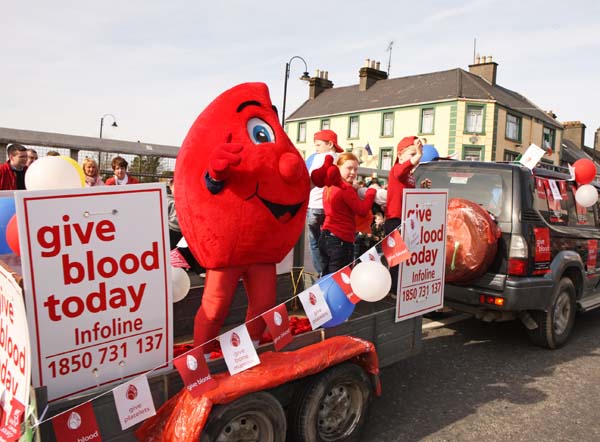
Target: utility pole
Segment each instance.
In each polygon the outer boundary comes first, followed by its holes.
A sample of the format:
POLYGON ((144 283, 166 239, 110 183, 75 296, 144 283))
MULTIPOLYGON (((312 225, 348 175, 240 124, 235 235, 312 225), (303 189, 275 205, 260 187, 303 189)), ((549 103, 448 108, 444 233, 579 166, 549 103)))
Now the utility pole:
POLYGON ((390 52, 389 53, 388 62, 388 67, 387 71, 388 79, 390 75, 391 59, 392 53, 392 49, 394 42, 392 41, 390 41, 386 51, 390 52))

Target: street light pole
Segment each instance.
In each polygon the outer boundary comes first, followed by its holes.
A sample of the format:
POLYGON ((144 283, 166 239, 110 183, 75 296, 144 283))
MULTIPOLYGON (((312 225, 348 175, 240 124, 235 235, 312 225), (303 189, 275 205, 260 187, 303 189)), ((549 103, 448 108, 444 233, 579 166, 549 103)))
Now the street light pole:
POLYGON ((304 64, 305 70, 300 78, 301 80, 306 81, 310 80, 307 64, 303 58, 299 56, 294 56, 286 63, 285 70, 284 85, 283 98, 282 113, 281 124, 283 128, 285 124, 285 116, 287 93, 287 89, 288 81, 290 73, 290 67, 293 60, 297 59, 301 60, 304 64))
MULTIPOLYGON (((112 114, 105 114, 101 117, 100 121, 100 125, 99 138, 102 139, 103 130, 103 126, 105 117, 112 117, 113 120, 112 127, 118 127, 115 116, 112 114)), ((98 154, 98 165, 99 171, 100 173, 102 169, 101 158, 101 151, 99 151, 98 154)))

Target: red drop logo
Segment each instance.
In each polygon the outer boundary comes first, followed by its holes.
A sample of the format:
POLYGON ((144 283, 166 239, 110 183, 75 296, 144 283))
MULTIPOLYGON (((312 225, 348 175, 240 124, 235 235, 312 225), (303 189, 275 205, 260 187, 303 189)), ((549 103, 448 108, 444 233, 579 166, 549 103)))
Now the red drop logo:
POLYGON ((133 400, 137 397, 138 393, 138 391, 136 387, 132 384, 130 384, 126 392, 126 395, 127 399, 132 400, 133 400))

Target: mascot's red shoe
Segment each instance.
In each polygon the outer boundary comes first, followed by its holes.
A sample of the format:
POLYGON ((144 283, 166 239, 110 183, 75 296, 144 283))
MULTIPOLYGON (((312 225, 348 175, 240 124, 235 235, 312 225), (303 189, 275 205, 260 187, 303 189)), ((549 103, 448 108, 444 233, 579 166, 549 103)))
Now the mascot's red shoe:
MULTIPOLYGON (((180 226, 190 248, 196 258, 207 270, 205 288, 201 306, 196 315, 194 333, 194 346, 203 344, 217 337, 227 315, 239 277, 243 279, 248 297, 247 321, 274 307, 276 295, 276 263, 280 262, 296 243, 304 227, 310 184, 308 173, 302 158, 279 124, 278 117, 270 99, 267 86, 262 83, 247 83, 236 86, 217 97, 198 117, 189 131, 177 158, 175 177, 176 192, 175 199, 180 226)), ((264 322, 260 318, 246 324, 253 340, 258 340, 264 329, 264 322)), ((212 345, 205 345, 205 352, 211 351, 212 345)))

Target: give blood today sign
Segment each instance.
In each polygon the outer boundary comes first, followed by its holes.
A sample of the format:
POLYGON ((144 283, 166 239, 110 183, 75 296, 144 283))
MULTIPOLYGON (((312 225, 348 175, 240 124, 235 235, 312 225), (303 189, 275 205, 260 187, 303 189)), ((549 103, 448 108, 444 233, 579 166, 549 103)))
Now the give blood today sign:
POLYGON ((402 237, 410 253, 409 259, 400 263, 396 315, 396 322, 411 318, 441 308, 443 304, 445 266, 446 222, 448 199, 448 191, 436 189, 405 189, 403 196, 402 237))
POLYGON ((164 184, 154 183, 129 186, 111 186, 80 189, 17 192, 15 196, 28 320, 32 344, 33 386, 47 386, 49 401, 57 400, 154 369, 170 368, 172 357, 172 301, 164 184))

